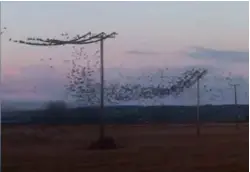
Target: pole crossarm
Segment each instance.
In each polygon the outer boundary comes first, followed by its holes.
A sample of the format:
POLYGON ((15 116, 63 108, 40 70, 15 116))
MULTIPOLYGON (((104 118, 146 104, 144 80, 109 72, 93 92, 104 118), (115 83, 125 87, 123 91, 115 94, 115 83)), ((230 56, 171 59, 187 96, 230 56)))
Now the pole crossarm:
POLYGON ((240 85, 241 84, 235 84, 229 83, 230 86, 236 87, 240 85))
POLYGON ((48 39, 36 38, 28 38, 27 41, 20 40, 16 40, 8 39, 11 41, 17 43, 29 45, 40 46, 57 46, 71 44, 75 45, 90 44, 99 42, 108 38, 116 38, 114 37, 118 34, 115 32, 113 32, 109 34, 102 32, 98 34, 93 34, 90 32, 87 33, 81 36, 77 35, 77 36, 70 40, 48 39))

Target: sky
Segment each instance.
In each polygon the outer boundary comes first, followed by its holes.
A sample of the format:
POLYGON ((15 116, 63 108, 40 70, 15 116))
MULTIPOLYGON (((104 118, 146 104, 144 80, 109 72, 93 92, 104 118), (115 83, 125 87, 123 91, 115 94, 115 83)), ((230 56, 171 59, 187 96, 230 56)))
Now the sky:
MULTIPOLYGON (((63 87, 66 81, 64 76, 70 65, 63 62, 71 58, 72 46, 50 48, 22 45, 9 42, 9 38, 24 40, 29 37, 36 37, 49 38, 54 37, 61 38, 60 34, 66 32, 73 36, 89 32, 96 33, 103 32, 110 33, 114 31, 118 33, 117 38, 108 40, 104 42, 105 66, 105 75, 107 79, 115 78, 122 79, 115 75, 120 72, 124 75, 137 76, 141 71, 154 73, 156 69, 169 67, 171 75, 180 75, 181 71, 191 67, 203 67, 209 70, 208 82, 213 87, 224 90, 226 96, 225 100, 211 100, 205 97, 203 103, 231 103, 231 91, 225 86, 223 77, 230 75, 235 81, 241 84, 239 90, 242 94, 240 103, 248 103, 248 94, 249 60, 249 11, 248 2, 1 2, 1 29, 7 28, 1 36, 1 78, 2 82, 1 95, 3 100, 20 101, 27 101, 57 99, 65 99, 65 91, 63 87), (39 88, 35 95, 33 91, 34 85, 39 88), (214 82, 214 76, 222 78, 214 82), (41 62, 40 58, 47 59, 41 62), (53 65, 53 70, 48 66, 53 65)), ((194 104, 196 96, 192 91, 187 91, 187 95, 178 99, 164 100, 167 104, 188 104, 191 97, 194 104)), ((85 46, 85 51, 90 57, 99 48, 98 44, 85 46)))

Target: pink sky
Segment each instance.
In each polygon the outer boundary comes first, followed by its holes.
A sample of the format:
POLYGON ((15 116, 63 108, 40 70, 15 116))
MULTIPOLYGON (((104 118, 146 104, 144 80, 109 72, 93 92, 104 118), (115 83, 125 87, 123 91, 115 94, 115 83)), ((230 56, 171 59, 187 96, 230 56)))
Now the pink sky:
MULTIPOLYGON (((7 27, 7 31, 1 36, 1 47, 2 81, 6 87, 11 87, 7 84, 14 84, 13 89, 24 90, 38 83, 42 85, 43 89, 39 96, 43 97, 50 94, 47 87, 41 81, 52 85, 58 83, 62 84, 65 72, 69 66, 64 60, 71 59, 72 47, 70 46, 50 48, 40 47, 34 47, 8 42, 9 38, 18 39, 26 39, 27 37, 40 36, 44 38, 58 36, 63 32, 68 32, 73 36, 80 33, 85 33, 89 31, 96 32, 118 32, 118 36, 114 39, 107 40, 104 45, 105 49, 105 68, 110 71, 108 75, 113 75, 118 72, 117 69, 121 68, 127 74, 134 75, 137 73, 134 69, 148 68, 152 67, 159 68, 171 67, 175 72, 182 68, 193 66, 202 66, 211 69, 212 74, 216 74, 224 76, 231 72, 234 77, 242 76, 248 82, 249 70, 249 49, 248 2, 175 2, 116 2, 103 3, 91 2, 87 3, 83 2, 3 2, 1 12, 1 25, 7 27), (55 67, 56 71, 48 67, 51 65, 55 67), (193 47, 201 47, 194 50, 193 47), (41 57, 46 61, 40 61, 41 57)), ((99 44, 86 46, 86 53, 93 58, 92 54, 99 49, 99 44)), ((20 93, 20 98, 32 98, 29 92, 20 93)), ((8 96, 13 98, 13 94, 8 96)), ((180 75, 177 71, 176 75, 180 75)))

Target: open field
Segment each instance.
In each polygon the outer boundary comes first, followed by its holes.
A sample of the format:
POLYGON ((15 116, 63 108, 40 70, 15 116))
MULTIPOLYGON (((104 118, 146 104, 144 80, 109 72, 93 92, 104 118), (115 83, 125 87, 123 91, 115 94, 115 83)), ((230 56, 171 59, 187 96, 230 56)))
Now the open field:
POLYGON ((103 171, 126 172, 140 171, 167 172, 248 172, 248 157, 249 153, 248 136, 248 124, 240 124, 239 130, 236 130, 235 125, 223 124, 203 125, 201 129, 201 135, 199 139, 196 135, 195 126, 189 125, 178 125, 149 124, 145 125, 109 125, 107 128, 107 135, 112 135, 120 145, 124 146, 124 148, 114 150, 94 151, 86 150, 90 142, 96 139, 98 135, 98 127, 93 125, 57 126, 35 125, 23 126, 25 125, 2 125, 2 172, 8 172, 98 172, 103 171))

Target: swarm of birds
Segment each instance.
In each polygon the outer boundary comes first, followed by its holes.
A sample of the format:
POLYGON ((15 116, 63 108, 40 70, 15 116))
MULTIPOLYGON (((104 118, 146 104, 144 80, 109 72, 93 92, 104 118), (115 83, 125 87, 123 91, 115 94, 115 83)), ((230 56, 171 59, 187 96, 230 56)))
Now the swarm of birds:
POLYGON ((38 46, 54 46, 67 45, 71 44, 72 45, 79 45, 96 43, 109 38, 113 38, 118 34, 115 32, 113 32, 109 34, 102 32, 98 34, 94 34, 90 32, 87 33, 83 35, 77 35, 74 37, 70 39, 70 38, 68 33, 63 33, 59 35, 65 38, 64 40, 60 39, 52 38, 54 39, 49 38, 45 39, 39 38, 30 37, 26 39, 28 40, 22 41, 24 40, 14 40, 10 39, 10 41, 17 43, 29 45, 38 46))
POLYGON ((142 99, 152 99, 156 97, 161 98, 171 95, 177 96, 181 94, 184 90, 185 88, 189 88, 197 82, 197 80, 204 76, 207 72, 207 70, 203 69, 192 69, 185 72, 174 82, 173 82, 169 85, 164 85, 161 83, 156 84, 156 86, 150 85, 152 86, 147 86, 140 84, 130 84, 120 85, 118 88, 117 86, 111 90, 115 90, 115 94, 111 94, 115 100, 122 101, 126 101, 142 99))
POLYGON ((2 27, 4 28, 0 30, 0 35, 1 35, 8 29, 6 27, 2 27))
MULTIPOLYGON (((110 103, 117 103, 121 101, 126 101, 144 99, 162 98, 171 95, 178 96, 183 92, 185 88, 190 88, 195 84, 197 80, 203 77, 207 73, 207 69, 192 69, 185 72, 174 81, 168 85, 164 84, 161 82, 157 84, 152 84, 149 86, 144 85, 140 83, 139 84, 133 83, 128 83, 122 84, 118 82, 116 83, 106 83, 104 89, 105 97, 105 101, 108 101, 110 103)), ((100 63, 100 59, 97 59, 93 65, 91 65, 91 59, 93 62, 93 58, 89 59, 82 47, 80 50, 75 49, 72 55, 74 58, 72 61, 72 68, 66 77, 69 79, 69 84, 66 85, 66 88, 72 96, 76 98, 79 102, 83 102, 87 105, 98 105, 100 101, 100 93, 101 85, 99 81, 93 76, 98 74, 98 68, 100 63), (78 63, 80 59, 82 59, 81 64, 78 63)), ((149 83, 152 82, 152 78, 155 76, 149 76, 149 75, 145 77, 148 78, 149 83)), ((136 78, 136 80, 141 80, 143 76, 136 78)), ((162 74, 163 70, 161 69, 158 71, 162 74)), ((161 78, 165 77, 161 75, 161 78)))
MULTIPOLYGON (((75 97, 81 101, 88 102, 88 104, 96 104, 93 102, 99 102, 100 100, 99 96, 101 85, 99 81, 92 76, 99 72, 98 71, 100 63, 100 60, 96 60, 94 65, 90 64, 91 61, 86 54, 83 47, 79 49, 75 48, 75 45, 81 45, 95 43, 100 42, 102 39, 113 38, 118 34, 114 32, 107 34, 103 32, 97 34, 93 34, 89 32, 83 35, 77 35, 71 38, 68 33, 63 33, 59 36, 64 36, 64 39, 57 39, 55 38, 51 39, 33 38, 29 38, 25 41, 19 40, 14 40, 10 39, 10 41, 22 44, 32 45, 39 46, 48 46, 46 47, 64 45, 70 44, 73 45, 74 51, 72 55, 75 59, 71 61, 69 60, 64 62, 71 62, 72 68, 66 77, 69 79, 69 84, 66 85, 66 89, 75 97), (79 61, 82 57, 85 61, 84 64, 79 64, 79 61)), ((162 80, 158 83, 148 85, 132 83, 123 84, 117 83, 106 83, 104 88, 105 98, 110 102, 114 102, 135 100, 144 99, 151 99, 156 97, 161 98, 171 95, 175 96, 179 96, 184 90, 184 89, 192 87, 198 80, 207 74, 207 70, 202 68, 192 68, 194 69, 188 70, 177 77, 173 77, 167 84, 162 80)), ((213 90, 204 84, 203 90, 204 88, 206 92, 210 92, 213 90)), ((146 76, 149 83, 153 82, 153 76, 146 76)), ((162 78, 164 77, 163 74, 164 69, 160 69, 159 72, 162 78)), ((94 55, 98 55, 99 51, 96 51, 94 55)), ((142 79, 142 76, 135 79, 138 80, 142 79)), ((42 58, 41 61, 45 61, 42 58)), ((54 67, 50 66, 52 68, 54 67)))
MULTIPOLYGON (((82 47, 78 52, 78 50, 74 48, 74 51, 72 55, 74 58, 71 62, 72 67, 67 75, 67 77, 69 81, 69 83, 65 85, 66 89, 70 94, 72 96, 76 98, 77 98, 78 102, 83 103, 87 105, 94 105, 99 102, 98 97, 98 93, 97 95, 99 85, 95 81, 93 77, 93 75, 97 72, 97 68, 93 68, 91 64, 91 60, 88 57, 84 52, 82 47), (81 60, 82 64, 76 63, 81 60)), ((95 63, 98 64, 98 61, 95 63)))

